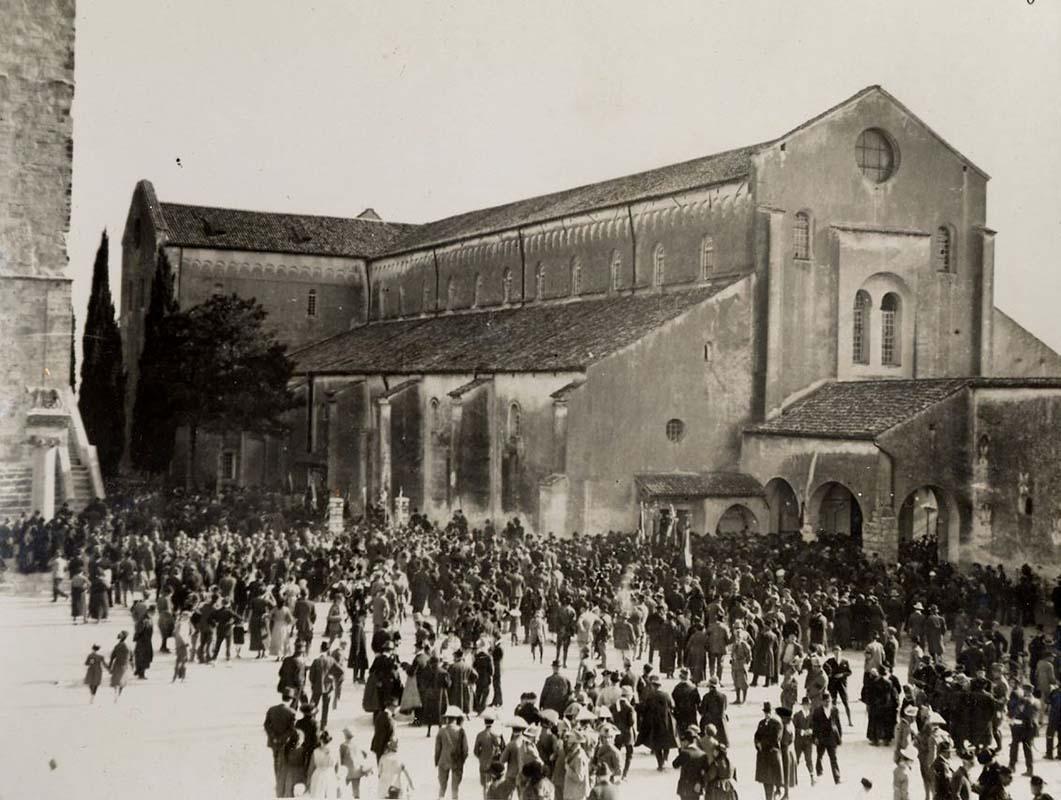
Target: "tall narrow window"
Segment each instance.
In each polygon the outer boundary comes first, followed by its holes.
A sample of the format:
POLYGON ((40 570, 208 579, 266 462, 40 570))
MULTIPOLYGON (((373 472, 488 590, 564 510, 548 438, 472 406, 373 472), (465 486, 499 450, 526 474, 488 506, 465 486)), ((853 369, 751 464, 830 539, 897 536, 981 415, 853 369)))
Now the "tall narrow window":
MULTIPOLYGON (((307 316, 314 317, 317 315, 317 294, 315 289, 310 289, 307 298, 307 316)), ((220 283, 215 286, 215 294, 220 294, 220 283)))
POLYGON ((935 266, 937 270, 945 272, 952 272, 952 250, 950 229, 945 226, 942 226, 937 229, 935 238, 934 247, 935 266))
POLYGON ((901 366, 900 316, 901 306, 899 297, 893 293, 889 293, 884 296, 881 305, 881 363, 886 366, 901 366))
POLYGON ((387 312, 386 289, 384 285, 380 283, 378 304, 379 308, 379 318, 381 319, 385 317, 387 312))
POLYGON ((482 281, 481 275, 476 274, 474 279, 473 290, 472 307, 479 307, 481 297, 482 281))
POLYGON ((613 292, 618 292, 621 286, 622 266, 622 254, 617 250, 613 252, 611 262, 611 287, 613 292))
POLYGON ((441 428, 441 420, 440 403, 437 398, 432 397, 429 403, 430 415, 429 415, 431 430, 431 432, 436 433, 440 432, 441 428))
POLYGON ((808 260, 810 257, 810 216, 805 212, 798 212, 795 217, 793 232, 794 246, 794 257, 797 259, 808 260))
POLYGON ((518 403, 514 402, 510 404, 508 418, 508 438, 512 440, 518 439, 521 435, 522 429, 522 424, 521 409, 518 403))
POLYGON ((871 304, 871 299, 865 291, 859 290, 856 295, 853 309, 852 356, 853 364, 869 364, 869 343, 867 333, 867 327, 871 304))
POLYGON ((398 291, 398 315, 403 316, 405 312, 405 290, 404 286, 399 286, 398 291))
POLYGON ((446 311, 452 311, 454 306, 456 286, 452 277, 447 280, 446 301, 446 311))
POLYGON ((715 254, 713 237, 709 236, 705 236, 702 241, 701 245, 700 262, 700 274, 701 280, 705 280, 715 271, 715 254))
POLYGON ((421 288, 422 302, 421 310, 424 314, 431 310, 431 291, 429 281, 425 278, 422 282, 422 290, 421 288))
POLYGON ((577 255, 572 259, 571 266, 571 295, 576 296, 580 295, 582 291, 582 266, 581 261, 577 255))
POLYGON ((545 279, 545 268, 543 262, 538 262, 535 278, 536 282, 536 299, 540 301, 544 299, 545 279))
POLYGON ((653 255, 653 284, 656 288, 660 288, 664 285, 665 277, 665 252, 663 244, 659 243, 655 247, 653 255))
POLYGON ((503 276, 502 285, 503 290, 502 295, 502 300, 505 305, 511 302, 512 284, 512 273, 510 269, 506 269, 503 276))

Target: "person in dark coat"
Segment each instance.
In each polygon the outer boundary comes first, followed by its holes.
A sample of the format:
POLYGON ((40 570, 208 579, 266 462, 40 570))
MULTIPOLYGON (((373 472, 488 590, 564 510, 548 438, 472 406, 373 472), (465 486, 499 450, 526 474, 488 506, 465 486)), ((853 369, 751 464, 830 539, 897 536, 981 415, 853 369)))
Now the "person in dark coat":
POLYGON ((820 777, 823 773, 822 766, 823 755, 828 754, 835 784, 840 784, 840 772, 837 759, 837 748, 842 744, 842 726, 838 710, 834 705, 830 693, 825 693, 822 697, 823 702, 821 706, 811 712, 811 729, 816 751, 815 773, 820 777))
POLYGON ((152 614, 148 613, 136 625, 134 632, 134 673, 138 679, 146 679, 146 671, 151 665, 154 653, 152 640, 154 628, 152 620, 152 614))
POLYGON ((764 685, 769 686, 777 682, 778 675, 777 666, 778 660, 777 655, 778 639, 773 629, 765 626, 759 632, 754 641, 752 656, 752 668, 753 678, 750 686, 756 686, 760 676, 764 678, 764 685))
POLYGON ((710 765, 708 757, 700 748, 697 742, 699 734, 699 729, 693 726, 682 731, 680 752, 672 763, 673 767, 680 770, 676 792, 680 800, 697 800, 703 796, 706 783, 706 775, 710 765))
POLYGON ((777 792, 785 784, 784 769, 781 749, 782 725, 780 721, 773 713, 771 704, 767 702, 763 706, 764 717, 759 722, 754 735, 754 742, 756 750, 756 763, 754 780, 763 785, 766 800, 773 800, 777 792))
POLYGON ((448 668, 450 679, 450 703, 461 709, 463 713, 468 714, 473 705, 474 687, 478 677, 476 671, 464 661, 462 650, 456 650, 454 654, 454 661, 448 668))
POLYGON ((378 763, 387 750, 388 744, 395 736, 395 728, 393 716, 397 703, 396 698, 393 703, 376 711, 373 717, 373 726, 374 732, 370 746, 370 750, 375 754, 378 763))
POLYGON ((296 714, 288 704, 289 698, 286 694, 283 701, 269 708, 266 713, 264 724, 267 740, 267 746, 272 750, 276 785, 276 793, 278 797, 283 796, 282 777, 284 762, 284 749, 289 740, 295 733, 296 714))
POLYGON ((368 669, 367 647, 365 629, 366 613, 363 607, 357 607, 350 612, 351 628, 350 634, 351 640, 347 665, 353 672, 353 681, 363 683, 368 669))
POLYGON ((572 692, 572 685, 569 679, 560 673, 560 661, 555 659, 552 663, 553 673, 545 679, 540 698, 540 709, 553 709, 560 715, 565 710, 572 692))
POLYGON ((711 677, 708 682, 708 689, 701 698, 699 709, 700 717, 700 728, 705 731, 708 725, 713 725, 716 730, 716 737, 719 743, 725 746, 729 745, 727 726, 728 718, 727 710, 728 702, 727 696, 718 689, 719 680, 715 677, 711 677))
POLYGON ((372 713, 388 705, 392 702, 399 703, 402 692, 402 684, 400 670, 400 663, 392 652, 391 646, 389 643, 374 659, 370 668, 362 700, 362 706, 364 711, 372 713))
POLYGON ((476 675, 473 705, 475 712, 481 715, 486 708, 492 686, 494 674, 494 662, 485 642, 480 642, 480 646, 474 657, 472 668, 476 675))
POLYGON ((293 654, 285 657, 281 663, 278 673, 279 677, 277 691, 282 694, 290 693, 292 707, 296 707, 303 693, 307 669, 303 655, 303 647, 302 643, 297 643, 293 654))
POLYGON ((431 736, 431 728, 442 724, 442 712, 450 704, 449 697, 450 677, 448 671, 441 666, 437 656, 432 655, 426 668, 417 672, 416 678, 421 699, 420 723, 427 726, 427 737, 431 736))
MULTIPOLYGON (((293 614, 295 618, 295 627, 298 640, 302 641, 308 650, 313 638, 313 628, 316 621, 316 613, 314 604, 308 599, 307 592, 303 590, 293 609, 293 614)), ((311 753, 313 748, 309 748, 311 753)))
POLYGON ((649 687, 645 692, 641 707, 639 732, 635 745, 648 747, 653 753, 657 762, 657 770, 662 771, 670 749, 677 746, 676 729, 674 714, 674 701, 661 687, 661 680, 658 673, 653 673, 649 678, 649 687))
POLYGON ((679 672, 679 681, 671 691, 674 704, 674 714, 678 731, 685 731, 692 726, 698 726, 698 715, 700 700, 699 692, 696 687, 689 679, 690 673, 687 668, 681 668, 679 672))

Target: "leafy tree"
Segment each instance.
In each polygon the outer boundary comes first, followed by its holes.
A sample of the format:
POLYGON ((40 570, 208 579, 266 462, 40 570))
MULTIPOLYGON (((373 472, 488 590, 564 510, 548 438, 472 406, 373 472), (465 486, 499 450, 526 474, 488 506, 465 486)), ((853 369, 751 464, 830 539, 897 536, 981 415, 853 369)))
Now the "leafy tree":
MULTIPOLYGON (((215 295, 200 305, 173 315, 167 322, 166 338, 171 344, 167 357, 168 389, 176 419, 189 430, 189 441, 186 480, 189 487, 193 485, 199 431, 205 430, 221 435, 232 432, 274 432, 282 429, 281 415, 295 405, 288 387, 293 367, 286 354, 286 349, 264 325, 267 312, 254 300, 233 295, 215 295)), ((221 456, 219 450, 218 470, 220 478, 221 456)))
POLYGON ((83 336, 83 357, 81 367, 81 389, 78 400, 78 406, 89 439, 97 448, 102 472, 109 477, 116 473, 124 448, 125 424, 124 399, 126 378, 122 360, 122 344, 109 285, 108 269, 109 244, 106 231, 103 231, 93 270, 92 286, 83 336))
POLYGON ((130 455, 133 467, 155 475, 166 470, 172 460, 177 424, 170 396, 169 385, 172 378, 169 363, 173 342, 169 340, 170 318, 177 314, 179 309, 174 293, 174 276, 165 251, 159 250, 148 309, 144 322, 144 340, 139 362, 139 373, 134 403, 130 447, 130 455))

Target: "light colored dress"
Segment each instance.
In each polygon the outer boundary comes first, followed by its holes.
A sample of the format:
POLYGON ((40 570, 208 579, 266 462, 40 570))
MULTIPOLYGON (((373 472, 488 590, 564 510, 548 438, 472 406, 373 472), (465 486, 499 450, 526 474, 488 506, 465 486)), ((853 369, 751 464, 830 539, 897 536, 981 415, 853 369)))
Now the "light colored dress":
POLYGON ((269 653, 273 656, 282 656, 287 654, 291 628, 294 622, 294 617, 287 605, 274 608, 270 615, 270 628, 269 653))
POLYGON ((326 745, 318 746, 313 752, 312 757, 313 769, 307 796, 314 798, 335 798, 338 793, 338 782, 335 758, 326 745))
POLYGON ((389 787, 396 786, 401 786, 400 798, 406 798, 407 794, 402 775, 403 763, 397 753, 387 752, 380 759, 377 767, 378 777, 377 798, 388 798, 389 787))

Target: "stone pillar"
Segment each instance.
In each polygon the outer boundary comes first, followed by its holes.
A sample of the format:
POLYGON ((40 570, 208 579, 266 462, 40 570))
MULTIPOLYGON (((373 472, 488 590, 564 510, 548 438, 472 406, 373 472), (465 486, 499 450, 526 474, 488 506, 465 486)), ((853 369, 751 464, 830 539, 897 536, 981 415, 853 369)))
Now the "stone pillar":
POLYGON ((378 449, 379 479, 379 491, 376 495, 381 495, 385 490, 388 504, 392 498, 391 475, 391 405, 388 399, 380 396, 377 400, 378 412, 378 449))
POLYGON ((46 521, 53 518, 55 513, 56 471, 57 446, 50 444, 42 444, 33 448, 32 511, 38 511, 46 521))
POLYGON ((784 398, 781 385, 782 363, 782 301, 784 262, 782 245, 784 240, 784 231, 783 227, 785 215, 782 210, 764 207, 763 211, 768 215, 767 301, 767 342, 766 347, 765 410, 767 414, 779 408, 784 398))
POLYGON ((334 392, 326 392, 327 415, 327 487, 331 493, 340 488, 337 478, 340 454, 339 449, 339 424, 338 403, 334 392))
POLYGON ((890 455, 880 449, 878 455, 875 494, 875 504, 867 519, 863 520, 863 550, 867 553, 877 553, 886 563, 893 564, 897 562, 899 541, 898 520, 894 508, 893 485, 894 465, 890 455))
POLYGON ((993 372, 993 324, 994 306, 993 301, 995 241, 995 232, 989 229, 980 228, 982 252, 981 259, 980 332, 980 353, 979 374, 983 376, 991 376, 993 372))
POLYGON ((449 509, 451 513, 462 505, 460 495, 459 472, 459 464, 461 452, 460 443, 463 405, 460 398, 451 398, 450 433, 450 452, 449 488, 448 495, 449 509))
POLYGON ((247 481, 246 474, 247 452, 247 435, 246 431, 240 431, 237 474, 237 485, 241 488, 245 487, 247 481))
POLYGON ((567 452, 567 429, 568 405, 566 399, 555 399, 553 403, 553 472, 557 474, 566 474, 567 466, 566 460, 567 452))

